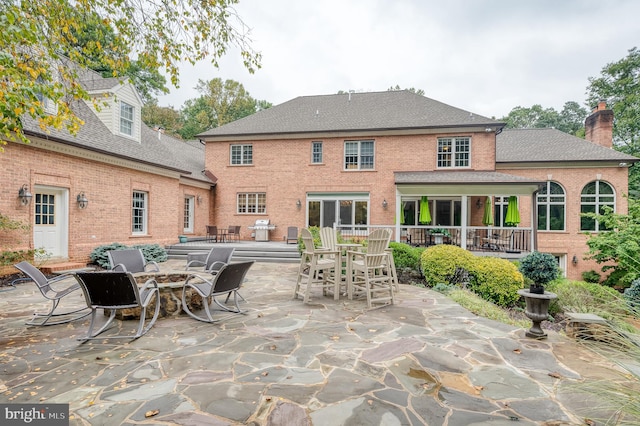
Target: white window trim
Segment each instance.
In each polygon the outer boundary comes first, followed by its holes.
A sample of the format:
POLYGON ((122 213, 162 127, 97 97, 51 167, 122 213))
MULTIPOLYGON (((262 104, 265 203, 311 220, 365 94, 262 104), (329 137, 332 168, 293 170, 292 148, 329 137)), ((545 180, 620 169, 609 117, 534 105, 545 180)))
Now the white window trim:
POLYGON ((539 202, 540 195, 536 195, 536 206, 545 205, 546 207, 547 221, 545 229, 538 229, 537 212, 536 213, 536 220, 535 227, 538 232, 566 232, 567 228, 567 192, 563 185, 556 181, 550 180, 545 182, 547 192, 545 196, 549 201, 542 203, 539 202), (551 217, 550 213, 551 207, 555 205, 563 205, 563 229, 559 230, 553 230, 549 229, 549 225, 551 217), (549 190, 551 182, 557 185, 563 190, 562 198, 563 196, 563 202, 551 201, 550 199, 553 197, 559 197, 559 194, 551 194, 549 190))
POLYGON ((472 160, 471 156, 472 150, 472 137, 468 136, 453 136, 449 137, 438 137, 436 147, 436 169, 467 169, 471 168, 472 160), (467 165, 460 166, 456 165, 456 156, 458 153, 456 147, 458 139, 468 139, 468 156, 467 165), (451 147, 451 166, 443 166, 439 165, 440 161, 439 160, 441 152, 440 151, 440 142, 446 139, 451 139, 452 142, 451 147))
POLYGON ((253 165, 253 144, 231 144, 229 152, 229 164, 232 166, 248 166, 253 165), (240 147, 240 163, 233 163, 233 151, 234 147, 240 147), (245 147, 251 147, 251 161, 247 163, 247 159, 245 157, 245 147))
POLYGON ((148 235, 148 226, 149 196, 148 192, 134 190, 132 194, 132 207, 131 216, 132 220, 131 227, 132 235, 148 235), (142 230, 134 230, 135 225, 134 222, 134 210, 138 210, 138 209, 143 211, 142 220, 142 230), (134 198, 135 194, 140 194, 143 196, 142 199, 144 204, 142 208, 133 206, 133 202, 137 199, 134 198))
POLYGON ((311 163, 314 164, 323 164, 324 160, 324 152, 323 141, 312 141, 311 146, 311 163), (320 161, 315 161, 315 154, 319 154, 320 157, 320 161), (320 147, 319 152, 316 153, 315 148, 317 144, 320 147))
POLYGON ((375 170, 376 157, 375 156, 375 139, 363 139, 361 140, 345 140, 343 146, 343 159, 342 157, 343 169, 345 171, 371 171, 375 170), (373 145, 372 159, 372 163, 371 168, 362 168, 362 142, 369 142, 373 145), (353 168, 348 168, 346 162, 347 154, 346 152, 347 144, 351 144, 353 143, 357 143, 357 167, 353 168))
POLYGON ((119 112, 118 129, 120 134, 126 137, 134 138, 136 133, 135 129, 136 121, 135 123, 136 111, 135 106, 123 101, 119 101, 119 112), (131 117, 130 119, 123 116, 123 107, 127 106, 131 108, 131 117), (123 127, 123 122, 130 123, 131 129, 131 134, 122 131, 123 127))
POLYGON ((236 213, 242 215, 263 215, 267 214, 266 203, 266 192, 241 192, 236 194, 236 213), (241 211, 240 204, 241 197, 242 199, 243 197, 246 202, 245 206, 248 211, 241 211), (261 194, 264 198, 264 204, 262 207, 262 212, 260 209, 260 198, 261 194), (249 206, 254 202, 255 211, 249 211, 249 206), (254 198, 251 201, 250 198, 254 198))
MULTIPOLYGON (((613 206, 613 213, 616 213, 617 196, 615 186, 601 179, 597 179, 589 182, 582 187, 580 194, 580 213, 583 205, 595 206, 595 213, 599 213, 601 206, 613 206), (605 203, 600 201, 601 196, 600 191, 600 183, 604 183, 609 186, 612 190, 612 194, 602 194, 602 196, 609 196, 613 198, 612 203, 605 203), (596 190, 595 194, 584 195, 582 192, 584 191, 584 188, 592 182, 596 182, 596 190), (592 196, 596 198, 595 203, 587 202, 583 202, 583 196, 592 196)), ((595 218, 595 230, 590 230, 582 229, 581 222, 580 222, 580 232, 601 232, 600 227, 600 222, 595 218)))
POLYGON ((183 232, 188 233, 193 233, 194 228, 195 206, 195 196, 185 196, 184 203, 183 232), (184 222, 188 222, 185 224, 188 226, 184 226, 184 222))

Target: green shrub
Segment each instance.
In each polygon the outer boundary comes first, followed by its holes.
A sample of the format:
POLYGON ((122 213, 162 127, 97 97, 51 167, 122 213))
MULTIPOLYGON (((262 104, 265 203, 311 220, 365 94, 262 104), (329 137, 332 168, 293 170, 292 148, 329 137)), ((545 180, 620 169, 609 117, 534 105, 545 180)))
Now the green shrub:
POLYGON ((601 278, 600 274, 594 270, 588 270, 590 271, 586 271, 582 272, 582 278, 585 282, 592 283, 599 283, 601 278))
POLYGON ((423 251, 420 261, 423 273, 428 286, 433 286, 439 283, 448 283, 458 267, 468 270, 476 257, 471 253, 457 246, 444 244, 430 247, 423 251))
POLYGON ((543 253, 535 251, 520 259, 519 268, 518 268, 522 275, 537 284, 543 286, 549 282, 557 278, 560 272, 558 264, 554 256, 548 253, 543 253))
POLYGON ((163 262, 167 260, 168 254, 164 248, 157 244, 144 244, 131 246, 127 246, 121 243, 116 242, 109 244, 96 247, 90 254, 90 258, 93 263, 97 264, 101 267, 107 269, 110 267, 107 252, 113 250, 121 250, 131 248, 139 249, 142 251, 144 258, 148 261, 163 262))
POLYGON ((30 250, 4 251, 0 252, 0 266, 9 266, 20 262, 24 260, 32 261, 34 258, 35 250, 32 249, 30 250))
POLYGON ((630 287, 624 290, 624 299, 628 302, 629 306, 635 309, 640 309, 640 279, 636 279, 631 283, 630 287))
POLYGON ((476 257, 475 262, 472 262, 469 269, 470 281, 470 287, 473 292, 478 294, 484 299, 492 302, 501 307, 512 307, 520 298, 517 291, 523 288, 524 282, 524 278, 513 263, 507 260, 493 257, 476 257))
POLYGON ((424 248, 413 247, 405 243, 391 242, 390 247, 393 251, 394 261, 396 268, 410 268, 417 271, 420 270, 420 258, 424 248))
POLYGON ((168 255, 165 249, 161 246, 157 244, 145 244, 143 245, 135 245, 131 248, 137 248, 142 250, 144 258, 148 261, 163 262, 167 261, 168 255))

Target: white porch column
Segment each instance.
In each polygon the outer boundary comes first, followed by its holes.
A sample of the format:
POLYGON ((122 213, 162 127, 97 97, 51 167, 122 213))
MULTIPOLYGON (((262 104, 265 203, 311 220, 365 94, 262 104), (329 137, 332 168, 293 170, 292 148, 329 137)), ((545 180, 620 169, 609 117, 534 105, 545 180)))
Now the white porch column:
POLYGON ((468 206, 470 197, 468 195, 462 197, 461 210, 461 221, 460 248, 467 250, 467 234, 468 210, 468 206))
POLYGON ((396 189, 395 215, 395 241, 400 243, 401 239, 401 234, 400 221, 402 205, 401 199, 401 195, 396 189))

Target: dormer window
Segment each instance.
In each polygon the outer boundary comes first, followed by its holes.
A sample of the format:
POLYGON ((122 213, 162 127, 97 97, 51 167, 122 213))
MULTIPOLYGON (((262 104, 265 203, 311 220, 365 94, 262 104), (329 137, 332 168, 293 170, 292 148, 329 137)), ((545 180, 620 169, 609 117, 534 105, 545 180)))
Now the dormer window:
POLYGON ((120 101, 120 133, 129 136, 133 136, 134 120, 134 107, 126 102, 120 101))

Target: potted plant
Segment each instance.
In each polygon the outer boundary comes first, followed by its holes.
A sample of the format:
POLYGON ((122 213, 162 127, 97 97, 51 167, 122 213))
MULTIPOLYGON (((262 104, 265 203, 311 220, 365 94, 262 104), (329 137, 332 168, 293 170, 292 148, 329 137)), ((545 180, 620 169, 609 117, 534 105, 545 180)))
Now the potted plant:
POLYGON ((533 252, 521 259, 519 269, 523 276, 531 281, 529 290, 524 289, 518 290, 518 294, 525 298, 526 305, 525 314, 528 318, 532 320, 532 327, 524 334, 528 337, 539 339, 543 339, 547 337, 546 333, 541 329, 541 323, 548 319, 548 310, 551 301, 558 296, 553 293, 545 292, 544 285, 558 277, 559 271, 559 267, 553 255, 547 253, 533 252))
POLYGON ((187 236, 183 235, 179 235, 179 241, 180 243, 184 243, 188 242, 188 240, 187 236))
POLYGON ((449 238, 452 236, 446 228, 434 228, 429 231, 431 235, 433 235, 435 239, 435 244, 443 244, 443 237, 447 237, 449 238))
POLYGON ((544 285, 557 278, 560 272, 558 264, 554 256, 548 253, 543 253, 534 251, 520 260, 519 270, 523 275, 523 276, 531 281, 529 292, 535 294, 544 294, 544 285))

